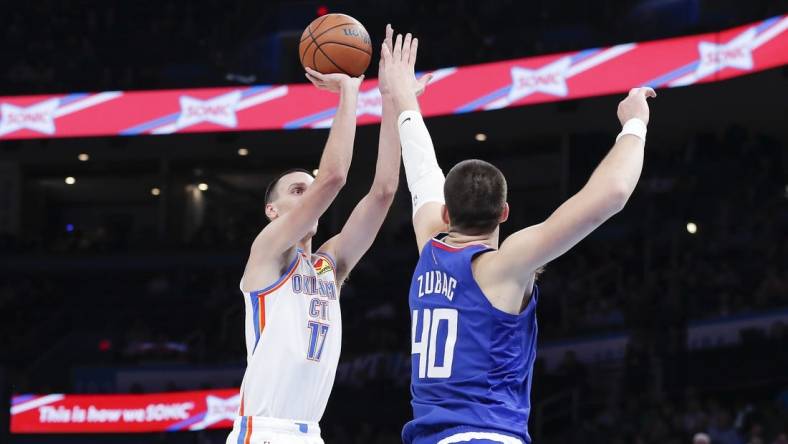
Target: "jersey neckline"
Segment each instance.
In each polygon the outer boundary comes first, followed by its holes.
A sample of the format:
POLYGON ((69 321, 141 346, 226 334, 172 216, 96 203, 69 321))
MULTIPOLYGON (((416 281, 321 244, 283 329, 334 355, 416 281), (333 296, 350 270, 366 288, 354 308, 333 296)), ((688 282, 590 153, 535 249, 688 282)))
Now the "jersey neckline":
POLYGON ((462 247, 449 244, 442 240, 447 235, 446 233, 442 233, 440 238, 437 236, 431 239, 432 245, 445 251, 454 252, 462 251, 470 248, 477 247, 482 247, 489 250, 494 250, 494 248, 486 244, 482 243, 475 243, 463 246, 462 247))

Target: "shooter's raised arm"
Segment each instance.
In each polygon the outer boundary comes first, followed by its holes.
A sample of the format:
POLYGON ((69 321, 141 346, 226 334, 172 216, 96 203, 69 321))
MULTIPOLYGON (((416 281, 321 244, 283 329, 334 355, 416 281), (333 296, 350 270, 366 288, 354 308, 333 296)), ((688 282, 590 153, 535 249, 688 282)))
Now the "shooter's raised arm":
POLYGON ((262 230, 253 243, 247 267, 246 286, 255 287, 254 279, 262 279, 261 284, 267 285, 268 273, 248 273, 280 256, 306 236, 317 224, 320 217, 332 203, 345 183, 351 162, 356 128, 356 111, 359 87, 363 77, 352 78, 344 74, 332 74, 324 75, 307 68, 307 78, 318 88, 339 94, 339 104, 319 166, 319 173, 314 182, 305 191, 300 205, 283 215, 276 214, 276 209, 267 204, 266 213, 272 221, 262 230))

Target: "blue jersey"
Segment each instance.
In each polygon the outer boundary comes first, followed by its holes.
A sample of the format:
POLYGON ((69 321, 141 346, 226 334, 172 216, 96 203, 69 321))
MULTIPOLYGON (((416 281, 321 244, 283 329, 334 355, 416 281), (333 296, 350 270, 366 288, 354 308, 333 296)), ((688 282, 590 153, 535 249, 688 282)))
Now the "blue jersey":
POLYGON ((509 314, 493 307, 474 279, 471 264, 473 257, 492 249, 483 245, 473 245, 458 249, 433 238, 425 247, 418 262, 410 287, 409 302, 412 319, 412 363, 411 390, 414 419, 404 426, 403 441, 407 444, 435 444, 440 439, 458 432, 490 431, 502 433, 530 443, 527 426, 530 409, 530 393, 533 365, 536 353, 537 322, 535 310, 539 289, 534 285, 531 300, 520 315, 509 314))

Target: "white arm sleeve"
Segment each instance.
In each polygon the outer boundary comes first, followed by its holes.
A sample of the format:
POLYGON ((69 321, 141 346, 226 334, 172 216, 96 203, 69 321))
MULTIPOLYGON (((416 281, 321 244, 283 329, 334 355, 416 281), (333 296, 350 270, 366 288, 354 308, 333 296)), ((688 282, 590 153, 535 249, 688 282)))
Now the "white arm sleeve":
POLYGON ((412 196, 413 214, 423 205, 429 202, 445 203, 443 189, 445 178, 443 172, 438 164, 432 140, 420 113, 412 110, 408 110, 401 113, 398 119, 398 128, 402 150, 402 156, 409 190, 412 196))

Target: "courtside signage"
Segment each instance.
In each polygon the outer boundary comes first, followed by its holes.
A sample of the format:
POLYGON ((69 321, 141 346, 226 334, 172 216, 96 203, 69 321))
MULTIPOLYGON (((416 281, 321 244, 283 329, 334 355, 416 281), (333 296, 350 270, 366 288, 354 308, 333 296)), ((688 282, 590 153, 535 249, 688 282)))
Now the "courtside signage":
POLYGON ((89 395, 54 394, 42 395, 17 395, 12 398, 11 415, 11 433, 18 434, 112 433, 189 431, 219 428, 230 429, 238 411, 241 400, 238 389, 160 393, 155 394, 89 395))

